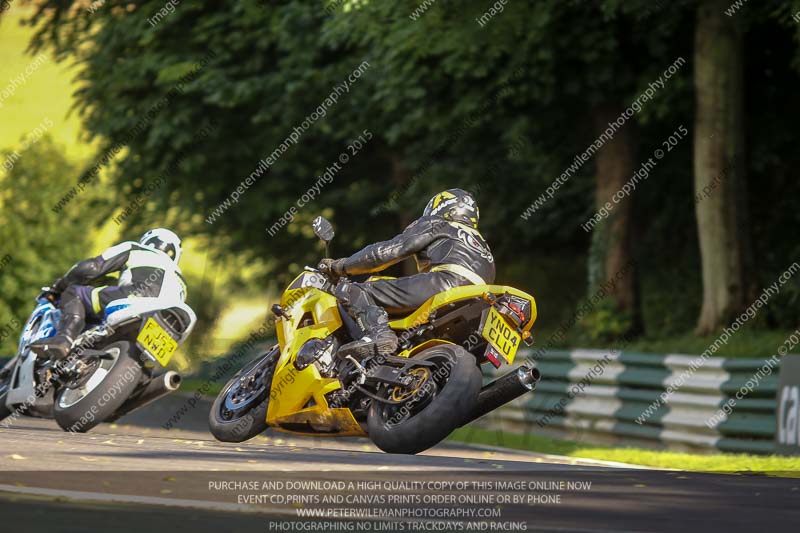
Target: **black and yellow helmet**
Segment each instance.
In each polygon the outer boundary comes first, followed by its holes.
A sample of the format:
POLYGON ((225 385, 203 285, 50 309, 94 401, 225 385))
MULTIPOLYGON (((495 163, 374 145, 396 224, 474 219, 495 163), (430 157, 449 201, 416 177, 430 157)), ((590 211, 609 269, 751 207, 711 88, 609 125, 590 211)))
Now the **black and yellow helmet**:
POLYGON ((426 206, 424 211, 423 216, 437 216, 447 220, 464 224, 473 228, 477 229, 479 220, 479 209, 472 195, 468 192, 462 189, 455 188, 444 191, 433 196, 426 206))

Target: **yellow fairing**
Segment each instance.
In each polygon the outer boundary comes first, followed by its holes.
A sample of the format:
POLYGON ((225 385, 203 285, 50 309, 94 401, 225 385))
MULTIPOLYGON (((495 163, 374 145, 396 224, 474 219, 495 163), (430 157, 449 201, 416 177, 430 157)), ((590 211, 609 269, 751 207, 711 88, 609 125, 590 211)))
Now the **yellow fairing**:
POLYGON ((413 313, 405 318, 395 320, 390 322, 390 327, 397 330, 403 330, 418 326, 428 321, 431 312, 444 305, 468 298, 479 297, 486 293, 491 293, 498 296, 506 293, 526 299, 531 302, 531 319, 525 327, 525 331, 530 330, 537 317, 537 310, 535 300, 531 295, 509 286, 489 285, 467 285, 453 288, 432 297, 413 313))
MULTIPOLYGON (((314 364, 298 371, 295 364, 296 355, 305 342, 313 338, 325 339, 343 325, 335 297, 314 287, 302 287, 302 279, 298 278, 282 296, 281 305, 290 317, 277 321, 276 328, 281 353, 273 378, 267 415, 267 423, 273 428, 299 434, 341 436, 367 436, 349 409, 330 406, 325 395, 342 387, 338 379, 322 377, 314 364)), ((389 322, 393 329, 407 329, 427 322, 432 311, 449 303, 490 293, 497 296, 507 293, 527 299, 532 303, 532 319, 524 329, 530 329, 536 317, 536 305, 532 296, 511 287, 495 285, 470 285, 451 289, 430 298, 416 311, 407 317, 389 322)), ((415 353, 448 341, 432 339, 401 352, 398 356, 411 358, 415 353)))
POLYGON ((281 353, 273 378, 266 423, 280 430, 280 425, 310 423, 317 427, 328 427, 330 432, 302 431, 292 430, 293 433, 306 433, 315 435, 366 436, 348 408, 330 408, 325 397, 327 393, 341 388, 340 380, 322 377, 314 365, 310 365, 301 371, 297 370, 294 364, 296 354, 304 343, 312 338, 324 339, 342 325, 335 297, 317 289, 306 287, 288 290, 283 294, 282 303, 291 318, 278 321, 276 327, 281 353), (300 324, 308 320, 309 314, 314 324, 302 328, 300 324))

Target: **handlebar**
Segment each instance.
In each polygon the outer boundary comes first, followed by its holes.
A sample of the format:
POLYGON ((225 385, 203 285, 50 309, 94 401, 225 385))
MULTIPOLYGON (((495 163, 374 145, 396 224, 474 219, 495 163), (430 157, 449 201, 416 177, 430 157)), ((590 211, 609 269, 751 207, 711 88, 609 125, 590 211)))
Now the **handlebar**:
POLYGON ((330 282, 334 285, 342 278, 346 276, 336 274, 326 268, 321 268, 325 265, 320 262, 318 268, 308 267, 304 267, 308 270, 312 272, 317 273, 325 277, 330 282))
POLYGON ((305 270, 318 275, 324 279, 330 287, 329 290, 331 293, 341 279, 345 278, 347 276, 339 276, 331 272, 318 268, 307 266, 306 265, 305 270))

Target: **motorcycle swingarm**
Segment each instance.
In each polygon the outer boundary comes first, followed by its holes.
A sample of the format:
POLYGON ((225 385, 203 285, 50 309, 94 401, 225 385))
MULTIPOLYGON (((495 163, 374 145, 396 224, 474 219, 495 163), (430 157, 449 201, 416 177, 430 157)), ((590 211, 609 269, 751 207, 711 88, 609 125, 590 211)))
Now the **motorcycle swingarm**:
POLYGON ((405 369, 413 367, 434 367, 435 363, 431 361, 410 358, 406 357, 390 356, 385 356, 382 365, 398 365, 405 369))
POLYGON ((428 367, 435 367, 435 362, 405 358, 393 356, 387 356, 383 364, 374 371, 370 372, 367 382, 372 384, 376 384, 380 383, 397 386, 404 386, 408 384, 406 380, 400 379, 410 368, 423 366, 428 367))
POLYGON ((110 354, 100 350, 88 349, 84 349, 77 358, 84 359, 89 359, 94 357, 98 357, 102 359, 110 359, 114 357, 110 354))

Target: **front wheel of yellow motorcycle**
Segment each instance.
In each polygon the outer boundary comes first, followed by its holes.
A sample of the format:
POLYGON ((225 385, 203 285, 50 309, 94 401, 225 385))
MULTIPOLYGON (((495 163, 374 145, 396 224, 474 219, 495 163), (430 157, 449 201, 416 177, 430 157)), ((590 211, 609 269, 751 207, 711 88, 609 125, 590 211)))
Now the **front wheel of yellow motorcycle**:
POLYGON ((259 434, 267 429, 266 416, 269 402, 272 379, 280 351, 277 345, 266 353, 257 357, 238 372, 225 386, 215 400, 209 414, 209 428, 214 437, 223 442, 243 442, 259 434))
POLYGON ((465 420, 475 408, 482 383, 482 376, 474 356, 458 345, 443 344, 428 349, 415 355, 414 359, 434 364, 415 366, 406 372, 409 383, 406 387, 385 387, 378 391, 378 395, 387 400, 383 403, 373 399, 368 414, 368 432, 371 439, 381 450, 390 453, 413 454, 423 451, 435 445, 445 438, 465 420))

